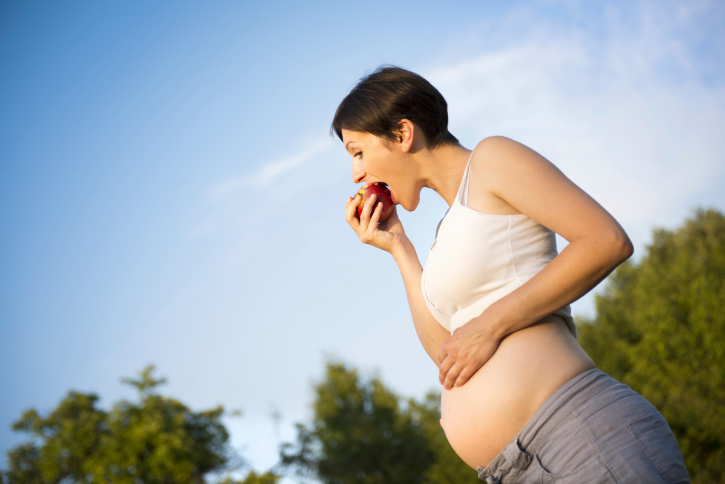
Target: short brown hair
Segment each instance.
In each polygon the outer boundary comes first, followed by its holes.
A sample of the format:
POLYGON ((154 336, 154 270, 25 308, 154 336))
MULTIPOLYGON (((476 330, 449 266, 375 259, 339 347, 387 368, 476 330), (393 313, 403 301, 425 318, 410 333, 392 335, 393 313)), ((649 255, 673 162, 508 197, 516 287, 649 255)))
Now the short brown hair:
POLYGON ((427 139, 427 147, 431 149, 448 144, 459 144, 458 140, 448 130, 447 103, 438 90, 420 75, 396 66, 380 66, 372 73, 362 78, 340 103, 333 119, 330 132, 336 134, 342 141, 342 129, 368 133, 394 142, 397 138, 396 133, 399 128, 401 120, 408 119, 421 129, 427 139))

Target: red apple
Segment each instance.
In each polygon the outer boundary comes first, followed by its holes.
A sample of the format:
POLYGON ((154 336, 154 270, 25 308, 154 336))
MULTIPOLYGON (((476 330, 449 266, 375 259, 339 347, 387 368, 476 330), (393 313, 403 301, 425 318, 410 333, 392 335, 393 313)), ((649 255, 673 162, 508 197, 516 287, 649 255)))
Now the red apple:
POLYGON ((378 202, 383 202, 383 207, 379 222, 383 221, 392 213, 394 206, 389 188, 380 182, 375 184, 361 187, 357 194, 361 195, 361 199, 357 207, 357 213, 359 218, 362 212, 364 203, 374 194, 376 195, 376 199, 371 216, 378 202))

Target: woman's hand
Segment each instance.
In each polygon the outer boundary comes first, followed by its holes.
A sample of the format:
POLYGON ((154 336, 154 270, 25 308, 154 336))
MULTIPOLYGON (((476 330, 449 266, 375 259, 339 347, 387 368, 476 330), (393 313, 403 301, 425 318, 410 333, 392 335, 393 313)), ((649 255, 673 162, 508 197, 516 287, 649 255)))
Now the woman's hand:
POLYGON ((377 197, 373 193, 365 203, 359 219, 357 215, 357 208, 360 195, 356 195, 354 199, 348 196, 345 209, 347 223, 352 227, 362 242, 392 253, 395 247, 405 240, 405 233, 397 213, 397 208, 396 206, 386 220, 381 223, 379 221, 383 206, 382 202, 378 203, 373 210, 374 205, 377 197))
POLYGON ((478 320, 473 320, 456 330, 453 334, 443 345, 438 356, 439 364, 439 381, 448 391, 455 386, 459 387, 466 383, 491 357, 498 347, 500 340, 489 330, 482 328, 478 320))

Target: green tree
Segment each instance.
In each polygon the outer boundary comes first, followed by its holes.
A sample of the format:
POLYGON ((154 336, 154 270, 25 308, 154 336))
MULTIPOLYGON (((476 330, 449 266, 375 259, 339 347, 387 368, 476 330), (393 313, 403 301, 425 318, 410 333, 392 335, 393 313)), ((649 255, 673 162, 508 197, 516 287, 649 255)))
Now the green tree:
POLYGON ((477 473, 470 468, 455 452, 449 444, 440 424, 441 411, 440 406, 441 396, 439 392, 433 391, 426 395, 422 401, 409 400, 407 409, 413 420, 420 422, 430 446, 433 451, 434 457, 424 473, 424 483, 429 484, 443 484, 472 482, 480 482, 477 477, 477 473))
POLYGON ((280 476, 270 471, 263 474, 259 474, 254 471, 250 471, 247 475, 244 480, 241 481, 228 478, 220 482, 219 484, 276 484, 280 481, 280 476))
POLYGON ((283 445, 281 452, 282 467, 296 470, 299 474, 317 478, 326 484, 369 483, 442 483, 477 481, 475 472, 464 464, 451 450, 440 427, 439 396, 432 394, 420 404, 412 400, 402 407, 399 397, 385 387, 378 377, 362 382, 357 371, 337 362, 327 362, 325 379, 315 387, 314 415, 310 426, 298 424, 297 443, 283 445), (450 460, 447 465, 437 462, 440 457, 450 460))
POLYGON ((668 421, 680 444, 693 482, 725 482, 725 356, 725 217, 719 211, 711 210, 698 210, 679 228, 672 231, 660 229, 654 231, 653 239, 639 263, 625 262, 610 277, 604 291, 595 298, 596 315, 592 320, 579 320, 579 341, 601 369, 639 392, 659 409, 668 421))
MULTIPOLYGON (((159 395, 155 389, 166 381, 152 377, 154 367, 150 366, 141 372, 139 379, 123 379, 139 391, 139 402, 122 401, 115 403, 109 413, 97 407, 98 397, 93 394, 85 394, 71 391, 49 415, 43 417, 34 409, 28 410, 13 426, 13 430, 30 434, 34 439, 8 452, 9 469, 3 474, 7 483, 41 484, 50 483, 91 483, 148 484, 203 483, 205 475, 238 468, 242 459, 234 453, 228 443, 229 436, 221 420, 224 410, 220 407, 195 413, 179 401, 159 395)), ((253 480, 249 483, 263 483, 275 481, 253 480)))

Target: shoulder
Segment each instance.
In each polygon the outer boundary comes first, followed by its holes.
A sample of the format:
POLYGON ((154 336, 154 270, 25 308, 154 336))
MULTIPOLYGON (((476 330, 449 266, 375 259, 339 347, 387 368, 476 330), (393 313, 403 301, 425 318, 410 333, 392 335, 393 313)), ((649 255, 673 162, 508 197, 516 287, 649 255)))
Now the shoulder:
POLYGON ((476 171, 485 178, 491 182, 501 181, 507 178, 528 177, 542 169, 549 170, 554 166, 547 159, 526 145, 504 136, 493 136, 482 139, 475 147, 471 158, 472 171, 476 171))
POLYGON ((535 152, 523 144, 504 136, 493 136, 482 139, 476 146, 473 152, 473 158, 484 163, 496 163, 497 160, 508 159, 512 157, 530 154, 535 154, 535 152))
POLYGON ((471 163, 469 175, 469 205, 485 213, 509 214, 516 213, 523 213, 537 220, 536 204, 543 205, 551 194, 576 188, 554 164, 535 151, 523 144, 503 136, 493 136, 484 139, 476 146, 471 157, 471 163))
MULTIPOLYGON (((589 195, 572 181, 550 161, 532 149, 523 144, 502 136, 495 136, 481 140, 475 149, 471 161, 470 187, 478 184, 483 194, 477 197, 482 206, 486 203, 493 204, 490 200, 501 201, 499 207, 510 207, 560 235, 570 242, 582 236, 591 236, 591 240, 606 241, 602 244, 623 248, 621 253, 628 257, 631 253, 631 243, 623 229, 613 217, 589 195)), ((477 195, 469 188, 469 194, 477 195)))
POLYGON ((523 145, 509 138, 501 136, 492 136, 481 140, 475 147, 471 156, 468 185, 469 189, 468 203, 469 207, 483 213, 506 215, 521 213, 502 194, 506 191, 504 187, 516 183, 528 170, 522 163, 522 158, 527 158, 527 152, 533 152, 523 145))
POLYGON ((492 149, 501 148, 505 149, 516 145, 520 145, 521 144, 507 137, 497 135, 484 138, 476 145, 476 150, 481 150, 483 151, 492 149))

